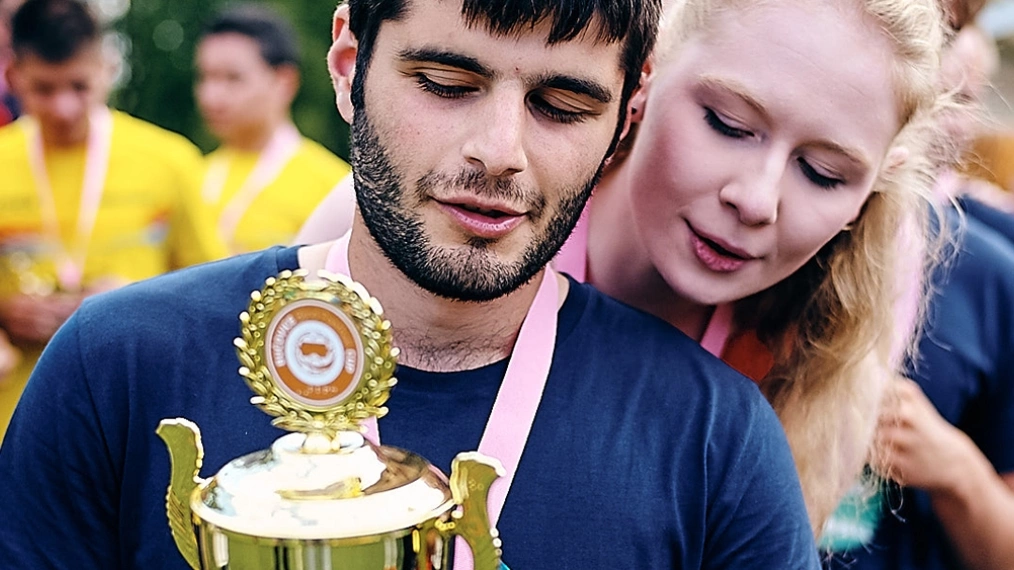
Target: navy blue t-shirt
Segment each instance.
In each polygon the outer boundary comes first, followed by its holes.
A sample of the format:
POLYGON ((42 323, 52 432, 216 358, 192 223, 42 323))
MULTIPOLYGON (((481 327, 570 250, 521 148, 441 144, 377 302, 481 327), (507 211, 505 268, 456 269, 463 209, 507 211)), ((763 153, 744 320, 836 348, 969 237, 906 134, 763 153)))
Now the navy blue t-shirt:
MULTIPOLYGON (((967 433, 1000 474, 1014 473, 1014 246, 974 217, 969 217, 960 232, 960 250, 951 264, 940 269, 934 283, 938 287, 928 312, 925 333, 919 347, 919 358, 913 367, 912 376, 945 420, 967 433)), ((963 568, 940 522, 933 513, 929 494, 918 489, 888 489, 882 502, 884 510, 873 542, 866 549, 844 556, 849 561, 841 567, 851 570, 959 570, 963 568)))
POLYGON ((994 231, 1005 237, 1009 242, 1014 243, 1014 215, 996 209, 973 198, 965 196, 959 199, 959 204, 969 217, 974 218, 994 231))
MULTIPOLYGON (((612 300, 586 286, 574 283, 562 308, 553 365, 526 449, 498 526, 504 541, 504 560, 513 570, 619 568, 749 568, 814 569, 816 553, 788 447, 775 415, 755 386, 668 325, 612 300)), ((270 418, 248 403, 251 393, 240 376, 232 344, 251 291, 262 288, 265 278, 297 265, 297 250, 277 248, 171 274, 88 300, 55 337, 30 381, 0 452, 0 561, 3 568, 187 568, 170 535, 163 503, 170 470, 167 451, 153 431, 162 418, 186 417, 201 426, 205 451, 203 476, 211 476, 229 460, 268 446, 283 433, 270 426, 270 418)), ((507 364, 502 361, 476 370, 438 374, 402 368, 380 427, 384 443, 414 450, 446 471, 455 453, 476 448, 507 364)))

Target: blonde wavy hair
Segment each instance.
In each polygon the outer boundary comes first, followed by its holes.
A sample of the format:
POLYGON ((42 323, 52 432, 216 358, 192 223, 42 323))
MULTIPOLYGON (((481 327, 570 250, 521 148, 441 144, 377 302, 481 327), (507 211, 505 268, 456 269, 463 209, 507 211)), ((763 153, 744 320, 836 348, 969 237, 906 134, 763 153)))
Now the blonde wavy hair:
MULTIPOLYGON (((899 307, 910 303, 913 324, 925 297, 921 278, 939 251, 940 235, 931 229, 931 218, 942 216, 933 195, 934 175, 952 154, 942 142, 937 115, 951 105, 938 86, 941 52, 946 38, 941 11, 936 0, 800 0, 814 2, 832 2, 847 15, 853 13, 881 31, 894 47, 894 75, 901 128, 891 147, 906 149, 904 162, 883 167, 862 212, 851 228, 844 228, 801 269, 777 285, 737 303, 736 328, 754 330, 774 355, 775 365, 760 386, 782 421, 795 459, 814 534, 819 536, 824 524, 849 488, 858 481, 870 454, 885 383, 915 350, 915 329, 897 326, 899 307)), ((676 0, 667 12, 655 57, 659 64, 677 55, 685 41, 706 30, 720 11, 747 8, 765 0, 676 0)))

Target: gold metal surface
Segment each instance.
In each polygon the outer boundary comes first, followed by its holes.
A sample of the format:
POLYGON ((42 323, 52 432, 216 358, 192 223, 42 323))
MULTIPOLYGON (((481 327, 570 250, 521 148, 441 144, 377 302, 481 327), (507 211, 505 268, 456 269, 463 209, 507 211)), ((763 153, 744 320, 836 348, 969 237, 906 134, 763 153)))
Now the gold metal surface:
POLYGON ((393 377, 398 351, 392 346, 390 322, 383 319, 383 311, 378 301, 369 295, 363 287, 345 276, 321 272, 318 280, 307 280, 305 271, 286 271, 267 280, 263 289, 252 293, 248 310, 241 315, 241 337, 234 341, 242 367, 240 372, 256 395, 251 402, 270 415, 275 416, 272 424, 290 431, 322 433, 332 438, 338 431, 359 429, 359 422, 371 416, 381 417, 387 412, 383 405, 396 381, 393 377), (355 323, 362 342, 364 369, 358 381, 358 389, 346 401, 317 410, 295 400, 281 388, 268 369, 266 354, 266 334, 277 313, 291 303, 316 300, 337 307, 355 323))
POLYGON ((505 471, 500 461, 474 452, 459 453, 452 462, 450 485, 454 502, 461 506, 460 516, 455 516, 454 533, 462 537, 472 550, 475 570, 496 570, 500 567, 501 543, 497 530, 491 527, 487 505, 490 487, 496 479, 505 475, 505 471))
POLYGON ((195 424, 185 419, 180 418, 161 420, 156 432, 164 441, 169 451, 171 477, 166 499, 167 511, 172 535, 179 551, 194 570, 199 570, 198 543, 193 531, 190 501, 195 489, 204 482, 198 475, 203 462, 203 448, 199 430, 195 424))
POLYGON ((221 469, 214 479, 200 486, 192 498, 191 506, 197 519, 244 535, 274 539, 313 540, 340 539, 386 534, 410 528, 442 515, 454 506, 446 478, 417 455, 397 448, 373 446, 364 442, 358 433, 345 431, 346 440, 359 439, 358 446, 353 440, 343 451, 331 454, 309 454, 301 452, 303 434, 289 434, 276 441, 270 449, 250 454, 234 460, 221 469), (349 481, 357 481, 359 494, 343 497, 333 492, 349 481))
POLYGON ((276 440, 270 448, 234 459, 209 480, 198 477, 204 455, 198 426, 185 419, 164 419, 156 431, 170 450, 171 478, 166 500, 168 519, 177 547, 194 570, 224 569, 261 570, 329 570, 443 570, 451 567, 456 536, 461 536, 473 552, 474 570, 500 570, 500 539, 490 527, 486 504, 490 485, 504 471, 499 461, 473 453, 460 454, 453 462, 451 481, 421 457, 408 451, 366 442, 359 424, 365 418, 383 416, 393 377, 398 350, 392 347, 390 323, 383 319, 381 306, 362 286, 346 277, 323 273, 319 281, 306 280, 306 272, 286 272, 267 280, 263 289, 252 293, 248 311, 241 314, 241 337, 234 342, 242 366, 239 371, 256 395, 251 402, 273 417, 272 424, 293 432, 276 440))
POLYGON ((246 536, 207 524, 201 526, 198 532, 201 545, 201 569, 277 570, 281 568, 307 570, 339 569, 344 570, 445 570, 450 568, 453 551, 453 537, 448 537, 436 530, 437 520, 431 520, 416 528, 404 531, 355 539, 333 540, 277 540, 246 536))

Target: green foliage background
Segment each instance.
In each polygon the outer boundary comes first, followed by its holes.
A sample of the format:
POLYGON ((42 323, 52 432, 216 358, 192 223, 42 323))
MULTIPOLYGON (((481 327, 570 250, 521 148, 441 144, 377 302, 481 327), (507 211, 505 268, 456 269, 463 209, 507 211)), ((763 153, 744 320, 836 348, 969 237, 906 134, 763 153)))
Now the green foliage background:
MULTIPOLYGON (((112 26, 122 34, 127 74, 122 87, 115 92, 112 101, 113 106, 171 130, 184 134, 205 151, 213 149, 216 143, 204 127, 195 106, 193 91, 195 44, 204 23, 223 7, 235 3, 228 0, 131 0, 128 12, 112 26)), ((337 0, 258 0, 272 6, 289 19, 300 37, 302 53, 302 89, 295 102, 293 111, 295 123, 305 135, 318 141, 343 158, 348 158, 348 126, 335 109, 333 92, 326 65, 326 55, 330 43, 332 17, 337 0)))

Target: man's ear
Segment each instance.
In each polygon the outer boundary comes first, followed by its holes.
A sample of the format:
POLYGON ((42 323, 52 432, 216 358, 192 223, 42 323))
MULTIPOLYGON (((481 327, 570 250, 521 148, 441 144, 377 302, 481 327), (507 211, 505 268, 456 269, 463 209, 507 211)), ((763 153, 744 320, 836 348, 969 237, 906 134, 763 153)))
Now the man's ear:
POLYGON ((358 49, 358 43, 349 28, 349 7, 346 3, 337 8, 334 17, 332 33, 333 43, 328 53, 327 60, 335 91, 337 108, 344 119, 351 125, 354 111, 351 99, 352 86, 358 49))
POLYGON ((274 71, 279 82, 279 86, 281 90, 281 96, 287 107, 291 105, 299 91, 301 83, 301 74, 298 68, 293 65, 281 65, 274 71))
POLYGON ((653 57, 649 57, 643 66, 640 80, 638 85, 633 92, 628 102, 626 120, 619 140, 621 140, 626 137, 632 124, 641 122, 644 115, 644 110, 651 81, 653 69, 653 57))
POLYGON ((21 89, 20 78, 16 69, 17 61, 12 61, 6 68, 4 72, 4 79, 14 95, 23 98, 23 93, 20 93, 21 89))

